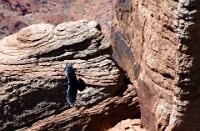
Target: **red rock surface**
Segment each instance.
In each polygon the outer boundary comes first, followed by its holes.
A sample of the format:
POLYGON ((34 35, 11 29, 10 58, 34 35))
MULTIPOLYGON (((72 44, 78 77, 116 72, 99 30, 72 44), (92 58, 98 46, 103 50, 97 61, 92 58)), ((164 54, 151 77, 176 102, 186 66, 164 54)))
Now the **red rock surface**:
POLYGON ((116 125, 112 128, 107 131, 148 131, 146 129, 142 127, 141 120, 139 119, 126 119, 128 120, 123 120, 116 125))
MULTIPOLYGON (((74 130, 78 129, 83 130, 105 130, 113 126, 122 119, 138 117, 139 109, 136 93, 133 85, 129 85, 128 87, 121 87, 128 89, 123 89, 117 93, 120 96, 113 96, 106 99, 104 98, 104 94, 98 92, 92 96, 93 98, 88 102, 81 100, 81 96, 88 97, 83 93, 78 96, 79 104, 83 104, 101 102, 94 106, 73 108, 65 111, 65 107, 63 107, 63 92, 59 92, 65 88, 56 91, 56 87, 52 87, 48 93, 42 94, 46 97, 41 96, 41 98, 48 99, 48 96, 51 96, 53 91, 54 96, 49 103, 48 106, 43 107, 46 101, 37 103, 38 97, 34 100, 28 97, 30 94, 38 96, 43 95, 31 90, 26 97, 26 90, 22 89, 14 89, 15 86, 20 87, 19 83, 12 83, 16 85, 13 87, 11 82, 8 90, 3 90, 5 97, 1 96, 1 100, 3 104, 0 111, 3 111, 4 117, 0 120, 1 129, 16 129, 31 123, 33 124, 21 129, 30 130, 74 130), (15 93, 23 92, 22 97, 23 101, 18 99, 15 93), (34 101, 32 106, 25 107, 29 101, 34 101), (15 108, 16 103, 21 105, 24 109, 15 108), (7 96, 12 98, 12 100, 6 102, 7 96), (56 108, 54 101, 58 102, 56 108), (26 103, 24 99, 29 99, 26 103), (13 112, 9 110, 18 110, 13 112), (59 100, 61 96, 62 100, 59 100), (40 112, 44 112, 41 115, 40 112), (56 113, 59 114, 52 115, 56 113), (50 115, 53 116, 46 117, 50 115), (38 121, 34 123, 33 121, 38 121)), ((57 25, 58 24, 64 22, 74 21, 86 18, 96 20, 102 26, 102 30, 106 37, 110 39, 111 20, 112 16, 111 11, 111 4, 112 0, 55 0, 28 0, 24 1, 12 0, 0 0, 0 39, 19 31, 21 28, 38 23, 49 23, 57 25)), ((85 80, 91 84, 96 84, 100 85, 110 81, 110 85, 111 87, 117 80, 112 76, 101 83, 95 82, 87 76, 85 80), (112 80, 115 81, 113 84, 112 80)), ((13 77, 11 78, 15 79, 16 72, 21 73, 29 72, 26 67, 17 66, 20 68, 1 68, 3 73, 6 70, 15 69, 13 77)), ((9 64, 20 64, 15 53, 13 60, 5 60, 3 56, 1 62, 9 64)), ((8 42, 16 45, 21 45, 19 41, 13 41, 13 39, 19 36, 13 35, 6 39, 3 45, 8 42)), ((38 83, 41 86, 43 80, 39 80, 37 81, 32 81, 35 89, 38 83)), ((63 81, 63 77, 62 74, 54 84, 59 86, 59 80, 63 81)), ((54 77, 59 77, 56 74, 52 75, 51 71, 45 74, 54 77)), ((85 93, 93 93, 96 91, 89 91, 93 88, 89 88, 85 93)), ((108 92, 112 93, 116 89, 109 89, 108 92)), ((100 74, 96 72, 87 75, 96 75, 100 74)), ((43 86, 47 85, 51 86, 48 82, 44 80, 46 82, 43 86)), ((22 49, 22 51, 26 56, 26 51, 22 49)), ((93 64, 98 61, 94 59, 93 64)), ((75 68, 82 68, 80 65, 75 68)), ((34 77, 36 75, 28 75, 34 77)), ((121 88, 118 84, 117 88, 121 88)), ((22 41, 23 43, 24 38, 23 36, 22 41)), ((27 40, 31 43, 34 42, 27 40)), ((80 75, 80 72, 76 74, 80 75)), ((9 75, 13 76, 7 72, 9 75)), ((26 34, 24 34, 25 38, 26 34)))
MULTIPOLYGON (((200 16, 199 7, 200 3, 199 0, 173 0, 169 1, 165 0, 114 0, 112 5, 113 9, 112 38, 113 56, 118 63, 127 73, 133 85, 129 85, 119 96, 113 96, 121 86, 115 86, 121 83, 120 79, 115 80, 112 74, 117 72, 107 73, 112 77, 100 77, 100 86, 106 86, 105 91, 109 92, 111 97, 98 101, 98 91, 93 97, 97 100, 88 102, 94 102, 96 106, 80 108, 73 108, 59 113, 49 117, 46 116, 53 114, 50 110, 45 117, 34 123, 31 120, 29 127, 23 128, 29 130, 52 130, 56 129, 61 130, 104 130, 113 126, 122 119, 130 117, 138 117, 138 106, 137 99, 139 100, 141 115, 141 120, 126 120, 119 123, 111 130, 148 130, 153 131, 157 130, 168 131, 196 131, 200 130, 200 110, 199 112, 200 102, 199 80, 200 72, 199 67, 200 63, 199 44, 200 27, 199 20, 200 16), (136 96, 135 87, 137 91, 137 98, 136 96), (113 88, 109 88, 110 83, 113 88), (117 108, 113 111, 113 106, 117 108), (137 125, 132 126, 132 122, 137 125)), ((17 31, 21 28, 30 24, 43 22, 57 24, 66 21, 78 20, 84 18, 97 20, 102 25, 102 29, 108 39, 110 35, 111 0, 102 0, 98 1, 90 0, 70 0, 66 1, 62 0, 55 1, 39 0, 18 1, 14 0, 0 0, 0 29, 1 37, 3 37, 17 31)), ((11 54, 17 50, 13 46, 17 45, 12 38, 16 38, 16 34, 4 39, 3 48, 9 41, 14 49, 10 53, 11 49, 1 48, 1 52, 6 52, 1 55, 2 66, 1 70, 6 74, 1 81, 7 83, 8 73, 15 73, 16 69, 20 73, 19 66, 13 71, 8 72, 12 68, 5 68, 6 64, 10 67, 24 59, 28 61, 37 60, 36 58, 32 59, 25 59, 36 55, 25 56, 22 51, 17 56, 11 54), (3 57, 9 54, 10 59, 3 57)), ((0 109, 5 115, 10 116, 9 110, 13 109, 13 103, 16 99, 20 101, 15 83, 3 84, 5 90, 0 90, 2 92, 9 92, 11 98, 16 97, 15 99, 8 99, 6 95, 0 97, 3 98, 1 104, 2 108, 0 109)), ((99 73, 81 71, 87 74, 83 76, 88 84, 97 84, 95 80, 99 73), (88 79, 87 75, 91 76, 88 79)), ((90 49, 80 53, 75 57, 83 58, 91 53, 96 51, 96 45, 91 47, 92 51, 90 49)), ((3 128, 9 128, 12 123, 11 117, 5 117, 0 120, 0 124, 5 123, 3 128)), ((95 68, 97 67, 92 64, 93 61, 100 65, 107 63, 107 55, 100 58, 106 60, 101 63, 98 57, 88 62, 95 68)), ((86 61, 78 61, 71 61, 80 70, 86 61)), ((20 37, 18 45, 24 42, 28 42, 35 43, 29 39, 24 41, 20 37)), ((42 108, 41 103, 37 104, 43 111, 49 107, 42 108)), ((35 51, 29 52, 23 51, 29 55, 35 51)), ((16 128, 22 125, 15 123, 16 128)), ((41 32, 37 32, 36 36, 40 36, 41 32)), ((18 114, 17 118, 23 117, 18 114)), ((81 77, 80 72, 76 73, 81 77)), ((105 50, 101 46, 100 50, 105 50)), ((41 59, 45 61, 46 57, 41 59)), ((42 115, 35 113, 40 117, 42 115)), ((83 105, 84 101, 80 100, 83 105)), ((56 45, 55 48, 60 49, 56 45)), ((53 60, 61 58, 57 57, 53 60)), ((20 81, 17 85, 21 85, 20 81)), ((84 93, 79 95, 84 96, 84 93)), ((96 39, 95 42, 100 41, 96 39)), ((89 94, 92 93, 87 90, 89 94)))
POLYGON ((38 23, 44 22, 54 24, 58 24, 63 22, 74 21, 82 19, 94 19, 102 25, 103 32, 106 33, 106 37, 108 34, 108 39, 110 35, 110 24, 112 16, 111 13, 111 0, 101 0, 97 1, 93 0, 21 0, 23 1, 15 0, 0 0, 0 38, 4 38, 2 37, 12 34, 16 32, 23 27, 33 24, 38 23))
POLYGON ((113 30, 112 34, 113 38, 113 43, 114 55, 113 55, 118 62, 120 66, 126 70, 135 86, 137 90, 139 102, 140 104, 141 118, 142 125, 148 130, 153 131, 159 130, 172 131, 195 131, 200 130, 200 110, 198 110, 200 106, 199 80, 200 72, 199 68, 200 66, 199 44, 200 26, 199 19, 200 14, 199 10, 200 4, 200 0, 171 0, 173 1, 163 0, 114 0, 113 5, 113 15, 114 17, 112 26, 113 30))

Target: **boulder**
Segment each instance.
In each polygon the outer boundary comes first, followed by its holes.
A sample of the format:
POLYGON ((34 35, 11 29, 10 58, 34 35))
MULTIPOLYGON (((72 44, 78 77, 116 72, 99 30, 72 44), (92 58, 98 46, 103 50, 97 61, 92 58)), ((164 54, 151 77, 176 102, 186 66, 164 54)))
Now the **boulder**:
MULTIPOLYGON (((97 116, 106 111, 110 113, 113 107, 103 110, 109 105, 118 106, 116 102, 113 101, 117 95, 122 94, 128 87, 128 83, 125 82, 125 75, 112 59, 111 56, 112 51, 110 45, 102 34, 98 23, 94 21, 80 20, 82 21, 63 23, 56 26, 49 24, 35 24, 22 29, 17 33, 0 40, 0 112, 1 116, 0 123, 0 130, 8 130, 21 128, 39 120, 46 118, 49 116, 60 113, 66 117, 60 119, 62 120, 57 121, 58 117, 54 120, 60 129, 65 126, 71 123, 77 123, 77 121, 83 121, 87 118, 92 120, 97 116), (66 84, 65 67, 66 63, 71 64, 75 68, 77 77, 83 79, 88 87, 83 92, 79 92, 77 97, 76 108, 69 109, 65 106, 66 88, 66 84), (66 122, 65 125, 61 123, 64 118, 66 122), (83 116, 78 115, 83 112, 83 116), (88 117, 93 115, 93 118, 88 117), (66 116, 70 118, 67 119, 66 116)), ((130 108, 134 107, 136 111, 131 112, 132 116, 138 113, 138 104, 135 92, 134 93, 128 98, 128 103, 132 103, 130 108), (129 101, 134 98, 134 101, 129 101)), ((52 119, 50 116, 50 122, 52 119)), ((134 87, 132 91, 134 92, 134 87)), ((81 123, 86 125, 86 123, 81 123)))

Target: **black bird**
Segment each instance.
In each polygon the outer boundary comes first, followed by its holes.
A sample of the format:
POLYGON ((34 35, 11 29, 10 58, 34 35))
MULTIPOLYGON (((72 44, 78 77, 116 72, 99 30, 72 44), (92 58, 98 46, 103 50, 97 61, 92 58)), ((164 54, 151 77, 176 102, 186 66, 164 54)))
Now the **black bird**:
POLYGON ((66 95, 66 99, 67 105, 71 106, 70 107, 74 106, 75 100, 76 102, 77 90, 82 91, 86 88, 86 86, 85 82, 81 79, 79 79, 77 80, 75 73, 75 71, 73 67, 69 64, 66 64, 66 68, 65 68, 67 80, 67 86, 66 95))

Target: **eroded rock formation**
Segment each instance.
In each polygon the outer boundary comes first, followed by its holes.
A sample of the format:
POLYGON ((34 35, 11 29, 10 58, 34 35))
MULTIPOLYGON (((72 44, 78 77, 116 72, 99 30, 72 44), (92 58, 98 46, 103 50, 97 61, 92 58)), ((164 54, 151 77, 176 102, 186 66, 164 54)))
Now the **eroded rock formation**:
POLYGON ((79 130, 88 131, 99 131, 106 130, 112 127, 118 122, 127 118, 136 118, 138 115, 139 108, 136 93, 134 88, 131 84, 126 91, 122 94, 114 97, 111 97, 91 107, 81 106, 83 107, 76 108, 72 108, 61 113, 57 115, 53 115, 45 119, 36 122, 29 127, 22 128, 22 130, 58 130, 75 131, 79 130))
POLYGON ((113 37, 113 43, 114 55, 113 55, 120 65, 127 71, 137 90, 141 111, 141 119, 144 127, 151 131, 160 130, 189 131, 187 130, 195 131, 200 129, 199 117, 200 111, 198 111, 200 98, 199 100, 199 60, 200 60, 198 51, 199 49, 199 8, 200 2, 197 0, 178 0, 180 1, 173 0, 169 1, 165 0, 123 0, 114 0, 113 5, 113 14, 114 16, 112 33, 113 37))
POLYGON ((74 129, 90 130, 94 129, 98 124, 98 130, 106 129, 116 124, 119 120, 138 115, 138 104, 136 94, 133 85, 128 85, 124 75, 119 68, 113 61, 111 57, 111 50, 110 45, 101 33, 99 24, 94 21, 80 20, 82 21, 63 23, 56 26, 49 24, 36 24, 22 29, 17 33, 7 37, 0 41, 0 112, 1 116, 0 123, 0 130, 8 130, 21 128, 27 125, 27 129, 35 129, 40 130, 57 129, 76 130, 74 129), (76 107, 67 110, 65 105, 66 85, 65 67, 66 63, 72 64, 76 71, 76 75, 84 80, 88 87, 82 92, 78 94, 76 107), (37 121, 39 121, 31 126, 30 124, 37 121), (48 118, 46 118, 51 115, 55 115, 48 118), (124 110, 128 110, 128 112, 124 112, 124 110))
POLYGON ((200 130, 200 117, 199 119, 200 111, 197 109, 200 107, 199 76, 200 72, 199 67, 200 58, 199 51, 200 47, 199 46, 199 33, 200 35, 199 26, 200 25, 199 18, 200 14, 199 10, 200 6, 200 1, 196 0, 183 0, 175 3, 175 7, 176 7, 173 11, 174 17, 176 18, 174 23, 176 27, 176 32, 179 37, 178 49, 177 64, 178 64, 177 73, 176 84, 174 90, 173 107, 172 112, 170 117, 169 126, 168 130, 185 130, 185 131, 189 130, 193 131, 200 130))

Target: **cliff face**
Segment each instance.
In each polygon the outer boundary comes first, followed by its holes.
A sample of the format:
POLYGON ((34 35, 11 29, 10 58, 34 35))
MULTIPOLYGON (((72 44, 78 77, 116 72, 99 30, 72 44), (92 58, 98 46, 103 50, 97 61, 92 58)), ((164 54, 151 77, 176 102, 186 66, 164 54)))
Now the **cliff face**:
POLYGON ((179 130, 183 131, 194 130, 199 130, 200 127, 199 118, 200 111, 198 111, 199 103, 199 67, 199 36, 199 6, 200 2, 198 0, 190 1, 184 0, 180 1, 154 0, 123 0, 114 0, 113 5, 113 13, 114 17, 112 25, 112 32, 114 56, 120 65, 126 70, 135 86, 136 86, 141 110, 141 119, 144 126, 149 130, 179 130))
POLYGON ((177 62, 178 64, 176 81, 176 85, 174 91, 174 102, 171 117, 170 115, 169 129, 180 130, 200 130, 200 117, 199 119, 200 112, 198 109, 200 106, 199 77, 200 72, 199 68, 200 64, 199 45, 199 36, 200 32, 199 29, 200 21, 199 23, 200 15, 199 9, 200 7, 200 1, 196 0, 191 1, 183 0, 176 3, 176 8, 174 9, 174 13, 176 20, 175 22, 177 29, 176 31, 179 37, 177 62))

